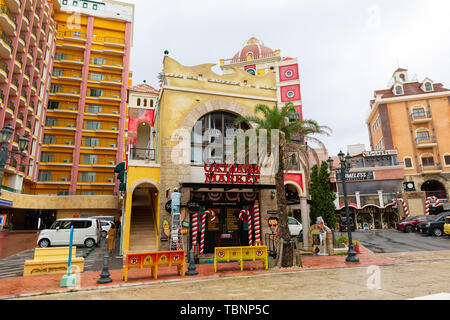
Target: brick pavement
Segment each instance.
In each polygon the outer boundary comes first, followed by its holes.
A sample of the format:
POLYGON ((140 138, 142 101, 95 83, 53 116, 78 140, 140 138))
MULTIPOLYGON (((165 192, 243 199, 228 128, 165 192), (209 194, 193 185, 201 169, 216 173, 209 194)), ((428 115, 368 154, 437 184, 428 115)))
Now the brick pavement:
POLYGON ((200 275, 180 277, 176 275, 176 267, 161 267, 158 271, 158 280, 153 280, 150 276, 150 269, 133 269, 128 272, 128 283, 122 280, 122 270, 110 270, 111 278, 114 282, 104 285, 99 285, 95 282, 99 279, 100 271, 92 272, 85 272, 80 275, 79 287, 73 288, 59 288, 62 275, 48 275, 10 278, 0 279, 0 299, 30 295, 56 293, 65 292, 73 290, 86 290, 95 289, 101 287, 116 287, 161 282, 198 278, 198 279, 214 277, 229 277, 247 275, 289 271, 298 271, 316 269, 345 268, 358 266, 381 265, 389 265, 402 263, 393 259, 380 257, 361 247, 361 252, 358 256, 360 260, 359 264, 349 263, 345 263, 346 255, 326 256, 310 256, 306 255, 302 256, 303 268, 297 267, 287 268, 289 269, 275 268, 264 271, 261 261, 244 263, 244 270, 240 271, 238 263, 220 263, 218 266, 218 272, 214 273, 214 264, 200 264, 195 266, 200 275))
POLYGON ((29 249, 36 247, 36 242, 40 233, 36 231, 29 232, 25 231, 16 231, 8 232, 4 231, 0 233, 0 260, 14 255, 29 249))

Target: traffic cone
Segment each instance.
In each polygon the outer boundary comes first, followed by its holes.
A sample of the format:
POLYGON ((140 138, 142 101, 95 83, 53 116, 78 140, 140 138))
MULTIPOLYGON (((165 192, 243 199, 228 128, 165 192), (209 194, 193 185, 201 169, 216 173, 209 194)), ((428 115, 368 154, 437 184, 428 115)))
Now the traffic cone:
POLYGON ((355 246, 353 247, 355 247, 355 251, 359 254, 360 254, 360 250, 359 247, 358 242, 355 242, 355 246))

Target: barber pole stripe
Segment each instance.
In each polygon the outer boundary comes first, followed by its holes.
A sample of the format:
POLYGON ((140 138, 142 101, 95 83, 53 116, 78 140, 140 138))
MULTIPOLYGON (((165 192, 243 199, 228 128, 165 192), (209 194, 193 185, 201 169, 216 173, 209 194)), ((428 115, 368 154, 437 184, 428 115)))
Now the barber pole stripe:
POLYGON ((192 243, 194 247, 197 243, 198 233, 198 217, 199 213, 194 213, 192 217, 192 243))
POLYGON ((239 214, 239 220, 242 221, 243 221, 243 216, 245 216, 243 215, 248 216, 249 212, 250 211, 243 209, 245 210, 241 210, 239 214))
POLYGON ((211 214, 211 221, 214 221, 216 217, 215 214, 216 213, 212 210, 208 210, 203 213, 207 214, 211 214))
POLYGON ((253 246, 253 232, 252 219, 250 211, 247 210, 248 224, 248 228, 249 246, 253 246))
POLYGON ((399 199, 402 203, 404 211, 406 217, 409 217, 410 216, 409 211, 407 204, 405 200, 401 198, 398 198, 398 201, 399 199))
POLYGON ((254 212, 255 228, 255 244, 256 246, 260 246, 261 245, 260 230, 260 219, 259 206, 257 203, 254 208, 254 212))
POLYGON ((201 232, 200 249, 200 254, 202 255, 204 252, 204 243, 205 239, 206 221, 207 214, 205 211, 202 215, 202 227, 201 232))
POLYGON ((440 203, 438 198, 434 196, 431 196, 426 198, 425 213, 428 216, 430 212, 430 208, 431 200, 434 200, 435 202, 433 206, 434 207, 436 207, 440 205, 440 203))

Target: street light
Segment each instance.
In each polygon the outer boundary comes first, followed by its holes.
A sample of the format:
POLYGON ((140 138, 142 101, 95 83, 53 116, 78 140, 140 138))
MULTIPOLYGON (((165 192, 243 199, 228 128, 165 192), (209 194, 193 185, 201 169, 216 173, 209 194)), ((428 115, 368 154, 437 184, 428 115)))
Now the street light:
MULTIPOLYGON (((0 185, 3 178, 5 166, 9 163, 7 163, 9 156, 23 155, 23 153, 28 147, 29 140, 24 137, 19 138, 18 144, 20 152, 14 151, 8 151, 8 143, 15 129, 9 124, 3 128, 0 132, 0 142, 2 146, 0 150, 0 185)), ((0 196, 1 194, 1 187, 0 189, 0 196)))
MULTIPOLYGON (((340 169, 336 169, 336 172, 340 173, 341 178, 342 180, 344 196, 345 204, 346 216, 346 220, 348 233, 349 245, 349 249, 347 253, 348 255, 345 262, 359 263, 360 262, 356 255, 357 254, 353 246, 351 228, 348 201, 346 183, 346 172, 350 171, 351 163, 351 157, 347 152, 346 156, 341 150, 338 155, 340 162, 340 169)), ((333 170, 333 160, 330 156, 327 161, 330 172, 334 171, 333 170)))

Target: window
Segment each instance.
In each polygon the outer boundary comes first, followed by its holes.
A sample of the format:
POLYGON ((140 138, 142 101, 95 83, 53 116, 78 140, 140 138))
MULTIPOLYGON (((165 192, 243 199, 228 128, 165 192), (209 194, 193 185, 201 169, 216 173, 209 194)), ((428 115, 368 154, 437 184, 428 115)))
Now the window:
POLYGON ((384 148, 384 138, 381 138, 381 139, 377 144, 375 148, 377 150, 383 150, 384 148))
POLYGON ((425 85, 425 91, 432 91, 432 86, 430 82, 426 82, 425 85))
POLYGON ((150 107, 153 108, 154 104, 153 100, 150 100, 150 107))
POLYGON ((375 133, 380 125, 381 123, 381 119, 379 115, 373 124, 372 128, 372 132, 375 133))
POLYGON ((101 106, 99 105, 88 105, 87 112, 90 113, 100 113, 101 111, 101 106))
POLYGON ((48 104, 48 108, 49 110, 58 109, 59 107, 59 101, 51 101, 49 100, 48 104))
POLYGON ((79 221, 72 221, 72 225, 74 228, 75 229, 83 229, 88 228, 92 226, 92 222, 88 220, 84 220, 79 221))
POLYGON ((90 96, 95 97, 99 97, 103 95, 103 91, 102 89, 98 89, 90 88, 90 96))
POLYGON ((431 156, 426 156, 422 157, 422 165, 425 166, 433 166, 434 164, 434 158, 431 156))
POLYGON ((98 121, 87 120, 86 123, 86 129, 88 129, 95 130, 100 129, 100 122, 98 121))
POLYGON ((93 64, 98 65, 102 65, 106 63, 106 59, 105 58, 101 58, 95 57, 93 59, 93 64))
POLYGON ((40 170, 39 172, 38 179, 40 181, 50 181, 51 177, 51 172, 49 171, 44 170, 40 170))
POLYGON ((450 155, 444 155, 444 160, 445 166, 450 166, 450 155))
POLYGON ((79 31, 74 31, 73 34, 74 37, 81 37, 81 32, 79 31))
POLYGON ((94 73, 92 73, 91 76, 91 80, 96 81, 100 81, 104 80, 105 76, 104 78, 104 74, 94 73))
POLYGON ((69 0, 63 0, 62 3, 63 5, 67 5, 68 1, 69 0))
POLYGON ((409 158, 404 158, 405 168, 411 168, 413 167, 412 163, 412 159, 408 157, 409 158))
POLYGON ((85 146, 94 147, 98 146, 99 144, 99 138, 95 137, 86 137, 85 140, 85 146))
POLYGON ((93 10, 97 10, 98 9, 98 5, 97 4, 93 4, 93 10))
POLYGON ((420 131, 422 132, 417 132, 417 140, 418 142, 422 141, 426 141, 430 140, 430 136, 428 131, 420 131))
POLYGON ((95 182, 96 178, 96 173, 94 172, 82 172, 81 177, 81 182, 95 182))
POLYGON ((412 116, 413 118, 426 117, 425 109, 423 108, 414 108, 412 112, 412 116))
POLYGON ((59 85, 52 84, 50 90, 51 93, 54 93, 61 92, 61 86, 59 85))
POLYGON ((83 164, 97 164, 98 158, 98 156, 96 155, 83 155, 83 164))
MULTIPOLYGON (((234 138, 238 129, 248 130, 249 128, 245 123, 238 126, 234 125, 234 122, 237 117, 233 114, 222 112, 215 112, 206 115, 199 119, 195 124, 191 134, 191 163, 211 163, 214 161, 217 163, 223 163, 227 152, 227 145, 234 146, 234 138)), ((233 150, 230 152, 232 155, 233 150)))
POLYGON ((42 152, 41 157, 41 162, 53 162, 54 157, 53 153, 49 152, 42 152))
POLYGON ((43 143, 46 144, 54 144, 55 142, 55 136, 53 135, 44 135, 43 139, 43 143))
POLYGON ((57 194, 59 196, 65 196, 69 195, 69 191, 67 190, 63 190, 65 191, 58 191, 57 194))
POLYGON ((144 99, 144 107, 147 107, 147 99, 144 99))
POLYGON ((48 126, 56 126, 58 121, 58 119, 56 118, 47 117, 46 120, 46 121, 45 125, 48 126))
POLYGON ((56 52, 55 55, 55 60, 62 60, 66 58, 66 53, 60 53, 56 52))
POLYGON ((403 94, 403 90, 401 86, 396 86, 395 89, 395 94, 398 95, 399 95, 403 94))
POLYGON ((78 1, 73 1, 73 6, 77 6, 78 5, 78 1))
POLYGON ((95 192, 93 191, 83 191, 83 195, 95 195, 95 192))
POLYGON ((86 2, 83 3, 83 8, 88 8, 88 3, 86 2))
POLYGON ((141 104, 141 100, 139 97, 137 100, 137 106, 140 106, 141 104))
POLYGON ((55 76, 60 76, 64 75, 64 71, 63 69, 59 69, 55 68, 56 69, 53 69, 52 75, 55 76))

